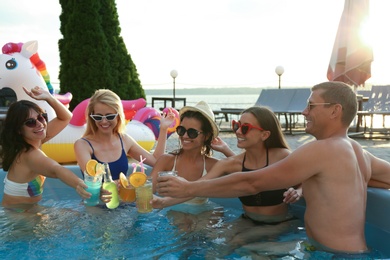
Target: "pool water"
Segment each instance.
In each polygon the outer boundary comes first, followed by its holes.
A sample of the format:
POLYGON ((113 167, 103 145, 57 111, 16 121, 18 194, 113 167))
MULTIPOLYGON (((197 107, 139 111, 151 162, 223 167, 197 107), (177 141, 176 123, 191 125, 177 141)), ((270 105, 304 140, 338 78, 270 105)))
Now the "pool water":
POLYGON ((212 225, 207 226, 208 220, 200 218, 205 212, 198 215, 165 209, 160 211, 156 210, 149 214, 142 214, 138 213, 134 204, 123 205, 113 211, 102 207, 86 207, 79 201, 73 200, 54 201, 50 200, 41 202, 43 208, 40 214, 16 213, 1 209, 0 214, 0 235, 2 242, 0 246, 0 259, 7 259, 85 259, 89 258, 110 259, 203 259, 207 256, 212 258, 223 257, 232 259, 241 257, 236 254, 221 255, 220 252, 230 252, 222 234, 222 227, 227 222, 231 222, 240 215, 240 211, 232 208, 223 210, 223 223, 217 221, 212 225), (181 225, 189 220, 195 221, 190 225, 181 225))
MULTIPOLYGON (((281 234, 277 226, 253 226, 251 222, 241 218, 241 205, 238 199, 214 199, 205 206, 181 206, 160 210, 155 210, 151 213, 145 214, 138 213, 134 203, 122 205, 114 210, 110 210, 102 206, 94 207, 86 207, 73 189, 68 188, 58 180, 48 179, 45 185, 44 198, 40 203, 39 214, 17 213, 0 208, 0 259, 246 259, 351 259, 347 256, 337 256, 327 253, 306 251, 302 242, 307 238, 302 220, 286 225, 281 234), (246 231, 256 235, 252 243, 245 243, 246 231)), ((371 254, 360 259, 384 259, 389 256, 374 249, 371 254)), ((366 230, 368 238, 373 235, 374 226, 367 226, 366 230)), ((301 217, 303 212, 298 206, 295 213, 301 217)), ((386 244, 389 240, 383 239, 382 243, 386 244)), ((377 242, 381 239, 374 238, 377 242)))
POLYGON ((156 210, 149 214, 142 214, 138 213, 134 204, 125 204, 114 210, 110 210, 103 207, 85 207, 80 200, 43 200, 41 214, 16 213, 1 209, 0 214, 0 235, 2 242, 0 246, 0 259, 128 259, 247 259, 258 258, 262 255, 275 259, 331 259, 331 254, 315 252, 310 253, 299 247, 298 241, 305 240, 306 236, 302 223, 280 236, 272 236, 266 237, 261 241, 233 249, 228 243, 228 233, 235 230, 234 222, 240 218, 241 210, 236 208, 223 207, 223 217, 219 206, 213 203, 208 206, 216 208, 218 214, 213 220, 213 211, 206 211, 195 214, 168 209, 156 210))

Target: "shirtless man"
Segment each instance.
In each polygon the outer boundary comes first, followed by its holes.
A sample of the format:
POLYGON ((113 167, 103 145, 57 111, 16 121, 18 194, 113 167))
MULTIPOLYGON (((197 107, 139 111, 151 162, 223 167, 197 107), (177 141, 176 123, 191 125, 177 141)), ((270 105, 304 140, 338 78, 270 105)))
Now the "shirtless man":
POLYGON ((207 197, 236 197, 254 194, 265 190, 286 188, 301 182, 306 203, 305 222, 306 231, 310 242, 319 250, 335 253, 341 252, 360 253, 368 250, 365 239, 364 229, 368 180, 382 187, 390 186, 390 163, 376 157, 366 151, 355 141, 349 138, 347 134, 348 129, 357 112, 357 102, 356 95, 348 85, 340 82, 324 82, 313 87, 307 106, 302 113, 306 119, 306 132, 313 135, 317 140, 300 147, 284 159, 263 169, 257 170, 252 174, 241 172, 210 180, 190 182, 180 178, 159 177, 157 192, 163 196, 182 197, 202 196, 207 197))

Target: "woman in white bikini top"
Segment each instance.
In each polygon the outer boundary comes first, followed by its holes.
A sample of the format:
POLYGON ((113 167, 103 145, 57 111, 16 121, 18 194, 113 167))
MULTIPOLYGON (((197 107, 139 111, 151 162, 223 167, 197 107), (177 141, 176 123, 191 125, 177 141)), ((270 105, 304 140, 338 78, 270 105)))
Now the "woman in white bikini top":
MULTIPOLYGON (((208 200, 208 198, 200 197, 196 197, 192 199, 185 202, 183 203, 188 204, 194 204, 198 205, 206 203, 208 200)), ((203 156, 203 166, 204 164, 203 171, 201 177, 205 176, 207 174, 206 163, 205 156, 203 156)), ((176 171, 176 160, 177 162, 178 155, 176 155, 175 158, 174 163, 174 167, 173 165, 172 171, 176 171)))
MULTIPOLYGON (((195 107, 187 106, 180 109, 180 125, 177 127, 176 132, 179 138, 179 142, 180 148, 159 158, 154 167, 151 174, 153 178, 154 189, 156 189, 157 177, 159 171, 177 170, 179 176, 191 181, 197 180, 208 173, 218 160, 212 157, 212 152, 211 143, 214 138, 218 136, 218 128, 214 120, 214 115, 211 109, 206 103, 201 101, 195 107)), ((182 199, 162 198, 156 196, 153 202, 153 206, 157 208, 161 208, 174 205, 186 201, 182 199)), ((208 198, 195 198, 185 202, 191 204, 202 204, 207 202, 208 198)))

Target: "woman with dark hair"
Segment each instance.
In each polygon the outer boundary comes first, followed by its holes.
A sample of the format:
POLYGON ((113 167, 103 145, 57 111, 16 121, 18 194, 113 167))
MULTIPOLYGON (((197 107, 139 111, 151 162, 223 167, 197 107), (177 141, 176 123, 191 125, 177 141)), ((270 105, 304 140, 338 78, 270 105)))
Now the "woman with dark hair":
MULTIPOLYGON (((179 137, 179 142, 180 148, 168 154, 162 155, 153 168, 151 175, 152 174, 154 185, 159 171, 168 171, 173 170, 178 172, 178 175, 190 181, 199 179, 207 174, 218 160, 212 157, 212 149, 211 144, 214 138, 218 136, 219 132, 218 128, 214 120, 214 114, 206 102, 201 101, 194 106, 186 106, 180 109, 180 125, 177 127, 176 132, 179 137)), ((206 202, 208 198, 194 198, 186 203, 198 204, 202 204, 206 202)))
MULTIPOLYGON (((232 121, 232 129, 237 138, 237 147, 243 149, 242 153, 225 158, 216 162, 213 167, 202 179, 211 179, 220 177, 235 172, 246 172, 243 174, 251 174, 252 170, 259 169, 278 162, 289 155, 290 151, 281 129, 279 122, 275 115, 269 108, 255 106, 244 110, 241 115, 239 121, 232 121)), ((296 188, 286 187, 285 189, 264 191, 254 195, 239 197, 243 207, 243 212, 242 217, 217 232, 211 232, 210 236, 224 236, 232 247, 235 247, 252 242, 259 241, 265 237, 275 237, 282 233, 293 230, 298 221, 290 221, 296 219, 289 211, 288 203, 297 201, 302 195, 302 191, 298 183, 296 188)), ((154 196, 153 201, 153 208, 163 208, 183 202, 192 198, 183 198, 161 197, 154 196)), ((187 164, 186 171, 191 171, 190 164, 187 164)), ((218 151, 228 151, 225 148, 218 151)), ((236 188, 232 185, 231 189, 236 188)))
MULTIPOLYGON (((218 161, 212 169, 201 179, 210 179, 236 172, 243 171, 250 173, 250 171, 265 167, 281 160, 290 154, 290 150, 282 132, 280 124, 274 113, 269 109, 265 107, 254 106, 244 110, 241 115, 239 121, 232 121, 232 128, 237 137, 237 147, 243 149, 242 153, 218 161)), ((302 195, 301 189, 295 189, 291 187, 286 187, 286 189, 267 191, 262 192, 255 195, 240 197, 243 207, 244 212, 243 217, 249 219, 258 224, 276 224, 290 220, 294 217, 288 212, 288 203, 297 201, 302 195)), ((154 208, 161 208, 169 206, 185 201, 185 199, 180 199, 167 197, 161 198, 156 197, 153 201, 154 208)))
POLYGON ((16 209, 18 211, 26 211, 30 209, 41 200, 42 196, 44 182, 46 177, 57 178, 66 184, 74 188, 84 198, 88 198, 91 194, 85 191, 86 186, 83 181, 76 176, 73 172, 65 168, 55 161, 45 155, 41 149, 41 145, 55 136, 64 129, 69 122, 72 116, 71 112, 46 90, 36 87, 29 91, 24 88, 24 91, 31 97, 37 100, 43 100, 49 103, 56 113, 56 117, 49 122, 46 113, 36 104, 30 101, 25 100, 21 100, 14 103, 8 109, 0 141, 2 148, 2 164, 4 171, 8 172, 4 180, 4 193, 2 204, 4 207, 16 209))

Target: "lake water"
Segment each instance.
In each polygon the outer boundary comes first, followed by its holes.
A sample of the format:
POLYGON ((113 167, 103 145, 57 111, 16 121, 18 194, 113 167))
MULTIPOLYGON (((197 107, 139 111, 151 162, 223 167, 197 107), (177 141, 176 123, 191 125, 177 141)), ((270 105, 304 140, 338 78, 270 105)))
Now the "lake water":
MULTIPOLYGON (((213 88, 209 89, 182 89, 176 90, 175 97, 178 98, 186 98, 186 105, 190 106, 194 106, 200 101, 206 101, 213 110, 219 110, 222 108, 247 108, 254 105, 259 97, 262 89, 258 88, 242 88, 220 89, 213 88)), ((166 97, 173 98, 173 90, 164 89, 162 90, 145 90, 147 98, 147 106, 152 106, 152 97, 166 97)), ((385 118, 381 115, 374 115, 373 120, 373 128, 383 128, 383 123, 385 128, 390 128, 390 118, 385 118)), ((158 108, 164 107, 162 101, 159 103, 155 103, 155 107, 158 108)), ((367 127, 370 127, 370 117, 366 117, 366 121, 367 127)), ((303 116, 298 116, 298 122, 303 122, 303 116)), ((177 107, 180 108, 183 103, 178 103, 177 107)), ((284 123, 283 117, 281 117, 281 122, 284 123)), ((355 121, 351 124, 355 126, 355 121)))
MULTIPOLYGON (((229 90, 229 91, 222 89, 197 89, 197 92, 191 89, 187 90, 186 89, 182 90, 177 90, 175 97, 178 98, 186 98, 186 104, 190 106, 194 106, 200 101, 204 101, 208 103, 210 107, 214 110, 219 110, 224 107, 233 108, 246 108, 254 105, 256 102, 261 92, 261 89, 240 89, 236 92, 229 90)), ((152 107, 152 97, 173 97, 172 90, 145 90, 147 97, 147 105, 152 107)), ((155 107, 163 107, 163 102, 157 104, 155 107)), ((182 106, 182 103, 178 103, 178 107, 182 106)))

